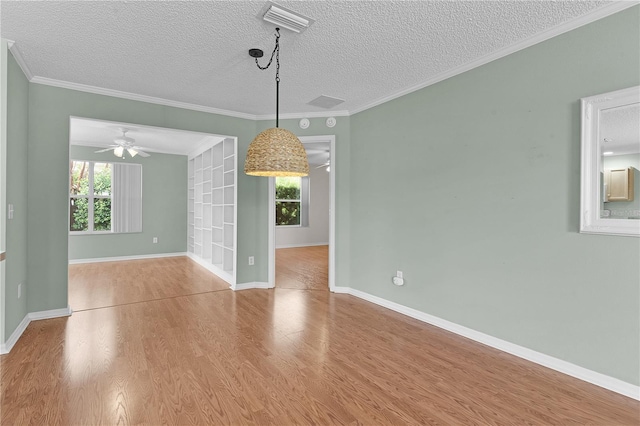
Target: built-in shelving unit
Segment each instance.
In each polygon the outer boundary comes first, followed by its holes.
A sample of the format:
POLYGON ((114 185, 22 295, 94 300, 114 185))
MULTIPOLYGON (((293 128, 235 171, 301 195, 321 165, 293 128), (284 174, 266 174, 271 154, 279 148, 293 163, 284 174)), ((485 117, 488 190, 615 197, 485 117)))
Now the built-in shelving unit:
POLYGON ((235 288, 236 266, 237 216, 237 141, 233 138, 226 138, 202 152, 196 153, 188 158, 188 252, 190 257, 216 274, 229 283, 231 287, 235 288))

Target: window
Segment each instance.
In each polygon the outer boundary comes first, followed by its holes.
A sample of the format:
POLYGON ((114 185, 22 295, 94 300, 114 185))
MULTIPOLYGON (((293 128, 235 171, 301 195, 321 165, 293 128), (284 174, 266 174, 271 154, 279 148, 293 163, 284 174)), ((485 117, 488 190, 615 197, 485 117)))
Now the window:
POLYGON ((309 188, 309 182, 307 177, 276 177, 275 187, 276 185, 276 203, 275 207, 276 211, 276 226, 308 226, 309 188))
POLYGON ((141 217, 141 165, 71 160, 70 165, 70 188, 69 231, 75 233, 142 232, 141 217))
POLYGON ((83 161, 71 161, 70 211, 70 231, 79 231, 90 232, 111 230, 111 193, 112 169, 110 163, 98 163, 83 161))

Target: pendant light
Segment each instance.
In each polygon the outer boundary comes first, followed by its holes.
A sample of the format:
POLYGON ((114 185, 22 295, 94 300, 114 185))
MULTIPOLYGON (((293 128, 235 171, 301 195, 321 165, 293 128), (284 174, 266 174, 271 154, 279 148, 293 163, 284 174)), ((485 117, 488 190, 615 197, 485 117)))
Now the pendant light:
POLYGON ((279 128, 279 70, 280 66, 279 59, 279 28, 276 28, 276 40, 275 47, 268 64, 264 67, 260 66, 257 59, 264 55, 261 49, 250 49, 249 54, 254 58, 259 69, 266 70, 271 64, 275 54, 276 60, 276 127, 268 129, 258 134, 250 144, 245 161, 245 174, 255 176, 307 176, 310 172, 305 148, 298 138, 291 132, 285 129, 279 128))

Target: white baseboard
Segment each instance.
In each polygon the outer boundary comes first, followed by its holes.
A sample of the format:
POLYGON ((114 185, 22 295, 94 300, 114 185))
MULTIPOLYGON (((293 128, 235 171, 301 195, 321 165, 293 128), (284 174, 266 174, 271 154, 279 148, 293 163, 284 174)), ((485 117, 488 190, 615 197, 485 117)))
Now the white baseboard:
POLYGON ((119 261, 134 260, 149 259, 171 257, 176 257, 185 256, 188 254, 185 252, 178 252, 174 253, 163 253, 143 255, 121 256, 108 257, 98 258, 76 259, 69 259, 69 264, 78 264, 91 263, 108 262, 119 261))
POLYGON ((385 299, 355 289, 344 287, 337 287, 334 291, 347 289, 346 293, 416 319, 505 352, 590 383, 640 401, 640 387, 606 375, 587 369, 571 363, 509 342, 445 320, 385 299))
POLYGON ((248 282, 250 283, 245 283, 237 284, 232 289, 236 291, 252 289, 267 289, 274 288, 270 286, 268 282, 248 282))
POLYGON ((28 314, 27 314, 19 324, 11 335, 6 342, 0 345, 0 355, 9 353, 15 344, 24 332, 31 321, 28 314))
POLYGON ((350 293, 352 289, 348 287, 343 287, 337 286, 332 289, 330 289, 332 292, 340 294, 350 294, 350 293))
POLYGON ((69 316, 71 316, 73 312, 70 306, 68 306, 65 308, 43 311, 33 312, 28 314, 29 319, 33 321, 69 316))
POLYGON ((9 353, 15 344, 29 325, 31 321, 55 318, 69 316, 72 314, 72 310, 68 305, 67 308, 55 309, 56 310, 41 311, 29 313, 25 316, 6 342, 0 345, 0 355, 9 353))
POLYGON ((285 248, 294 248, 307 247, 320 246, 329 245, 329 243, 327 242, 321 242, 319 243, 310 243, 294 244, 290 244, 276 245, 276 249, 285 248))

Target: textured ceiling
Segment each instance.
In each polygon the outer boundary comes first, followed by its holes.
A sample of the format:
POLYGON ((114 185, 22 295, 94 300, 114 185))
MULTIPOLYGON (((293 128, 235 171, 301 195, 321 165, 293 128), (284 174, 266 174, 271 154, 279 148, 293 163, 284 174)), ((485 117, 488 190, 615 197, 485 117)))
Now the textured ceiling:
MULTIPOLYGON (((35 81, 49 79, 132 93, 256 116, 274 115, 274 68, 260 72, 246 52, 255 46, 270 54, 274 43, 274 27, 257 16, 267 1, 63 1, 1 1, 1 36, 13 41, 35 81)), ((281 30, 281 113, 306 113, 355 112, 563 24, 609 5, 603 1, 477 1, 276 1, 314 19, 315 23, 302 34, 281 30), (330 111, 306 104, 321 94, 347 100, 330 111)))
POLYGON ((609 109, 602 111, 599 120, 600 125, 599 132, 599 141, 603 152, 610 151, 614 155, 635 154, 640 153, 640 105, 637 103, 609 109))

